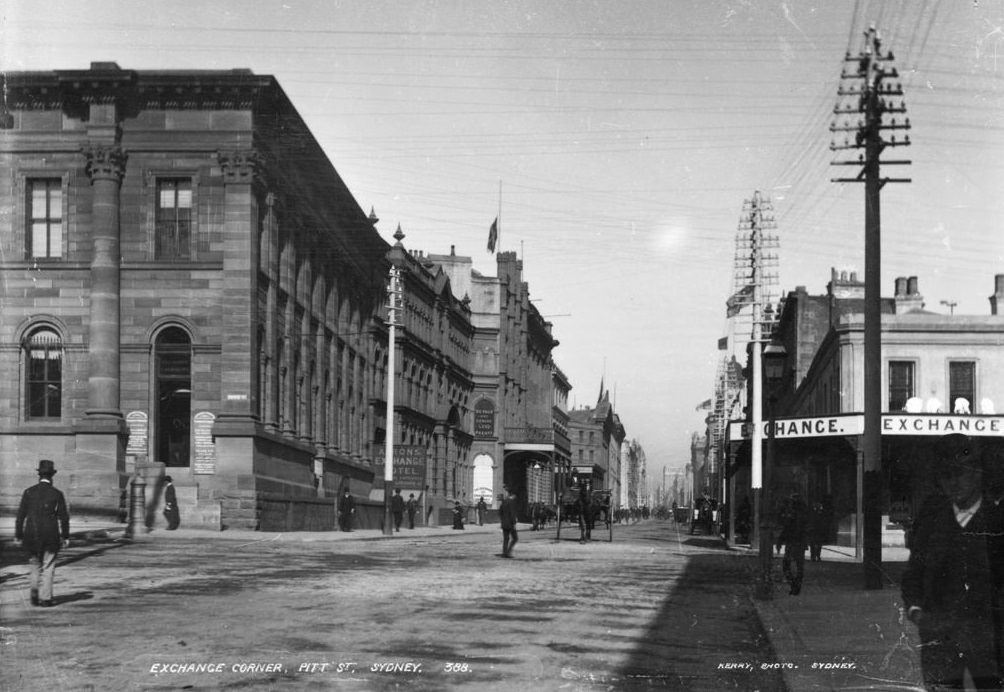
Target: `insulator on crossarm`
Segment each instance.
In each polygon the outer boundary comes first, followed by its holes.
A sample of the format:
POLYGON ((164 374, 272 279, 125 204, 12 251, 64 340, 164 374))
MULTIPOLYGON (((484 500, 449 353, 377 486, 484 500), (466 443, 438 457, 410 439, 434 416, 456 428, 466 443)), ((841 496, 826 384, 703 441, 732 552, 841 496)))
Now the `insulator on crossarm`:
POLYGON ((910 119, 908 118, 905 119, 905 124, 906 128, 909 128, 910 126, 910 119))
POLYGON ((861 163, 865 162, 864 161, 864 154, 859 154, 858 158, 858 162, 861 163))
POLYGON ((908 145, 910 144, 910 139, 908 135, 904 137, 904 140, 905 144, 908 145))

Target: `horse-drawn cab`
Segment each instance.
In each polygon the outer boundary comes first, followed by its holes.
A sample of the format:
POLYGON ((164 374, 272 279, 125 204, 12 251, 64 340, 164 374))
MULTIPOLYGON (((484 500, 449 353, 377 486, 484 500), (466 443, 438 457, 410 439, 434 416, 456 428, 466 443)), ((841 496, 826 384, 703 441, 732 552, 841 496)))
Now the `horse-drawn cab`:
POLYGON ((562 524, 570 524, 577 525, 580 530, 580 540, 591 540, 593 530, 601 518, 608 534, 608 541, 612 541, 613 514, 612 505, 612 490, 595 490, 583 489, 580 483, 565 488, 561 494, 559 505, 557 537, 560 541, 562 524))

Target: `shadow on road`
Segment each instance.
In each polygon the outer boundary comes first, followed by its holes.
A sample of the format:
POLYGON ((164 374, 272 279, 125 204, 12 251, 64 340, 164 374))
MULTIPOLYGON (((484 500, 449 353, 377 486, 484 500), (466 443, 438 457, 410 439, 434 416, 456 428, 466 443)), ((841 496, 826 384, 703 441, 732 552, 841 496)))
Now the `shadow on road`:
MULTIPOLYGON (((71 547, 60 551, 56 564, 57 568, 63 566, 101 555, 111 550, 121 548, 131 544, 127 541, 102 533, 98 535, 86 535, 82 537, 72 537, 71 542, 71 547)), ((16 545, 12 542, 2 542, 0 546, 0 569, 14 566, 23 565, 27 570, 27 556, 20 546, 16 545)), ((0 574, 0 584, 10 580, 19 575, 0 574)))
MULTIPOLYGON (((688 552, 682 573, 677 576, 667 596, 652 619, 648 630, 620 672, 626 680, 634 681, 632 688, 659 688, 697 690, 784 690, 785 686, 780 671, 762 667, 776 662, 774 653, 761 627, 750 599, 750 589, 756 567, 754 559, 724 551, 716 553, 688 552)), ((710 537, 686 539, 682 544, 702 548, 725 548, 721 541, 710 537)))

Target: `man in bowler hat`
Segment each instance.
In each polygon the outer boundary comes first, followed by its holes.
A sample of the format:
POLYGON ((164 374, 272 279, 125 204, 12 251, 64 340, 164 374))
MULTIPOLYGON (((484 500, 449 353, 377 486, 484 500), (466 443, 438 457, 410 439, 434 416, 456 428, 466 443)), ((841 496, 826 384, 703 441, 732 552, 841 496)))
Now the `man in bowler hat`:
POLYGON ((918 514, 911 543, 908 567, 902 579, 902 594, 909 619, 917 625, 921 642, 921 667, 924 680, 929 689, 963 689, 967 671, 978 689, 1001 689, 1001 678, 996 657, 994 616, 1002 575, 1002 533, 1001 508, 985 491, 983 458, 977 442, 961 433, 940 437, 935 446, 934 471, 938 489, 923 505, 918 514))
POLYGON ((177 502, 176 490, 173 485, 173 480, 171 476, 165 476, 164 479, 166 484, 164 492, 164 508, 163 512, 168 524, 167 530, 176 530, 180 523, 180 513, 177 502))
POLYGON ((48 607, 53 606, 53 587, 55 563, 59 548, 69 546, 69 516, 64 494, 52 486, 52 480, 56 472, 53 461, 44 459, 39 462, 37 472, 40 480, 37 484, 25 490, 21 499, 15 525, 15 538, 28 555, 30 570, 29 580, 31 604, 35 606, 48 607))

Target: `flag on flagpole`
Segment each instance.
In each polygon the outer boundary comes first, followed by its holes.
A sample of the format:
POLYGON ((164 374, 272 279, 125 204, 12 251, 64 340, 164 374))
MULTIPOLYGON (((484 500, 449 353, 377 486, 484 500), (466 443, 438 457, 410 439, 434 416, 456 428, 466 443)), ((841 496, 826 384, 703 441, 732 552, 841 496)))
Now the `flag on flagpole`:
POLYGON ((498 237, 498 218, 496 217, 490 227, 487 245, 488 252, 494 253, 498 237))

